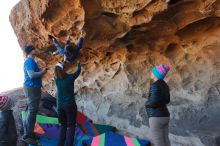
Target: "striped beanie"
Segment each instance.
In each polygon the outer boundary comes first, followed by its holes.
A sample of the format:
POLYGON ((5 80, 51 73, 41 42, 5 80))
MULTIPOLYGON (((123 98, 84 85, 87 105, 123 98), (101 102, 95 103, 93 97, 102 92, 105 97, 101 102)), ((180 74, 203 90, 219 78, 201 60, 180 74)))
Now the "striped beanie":
POLYGON ((9 96, 0 95, 0 111, 4 111, 9 110, 13 107, 14 104, 12 100, 9 96))
POLYGON ((170 67, 166 65, 160 64, 162 65, 156 66, 154 66, 151 71, 152 71, 152 72, 157 79, 163 79, 166 75, 170 69, 170 67))

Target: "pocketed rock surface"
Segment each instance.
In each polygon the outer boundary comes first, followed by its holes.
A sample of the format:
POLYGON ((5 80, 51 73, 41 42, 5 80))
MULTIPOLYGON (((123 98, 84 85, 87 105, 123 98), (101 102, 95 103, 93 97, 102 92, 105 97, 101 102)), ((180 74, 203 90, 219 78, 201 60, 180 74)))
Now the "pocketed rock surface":
MULTIPOLYGON (((144 102, 147 100, 151 67, 162 63, 170 66, 171 70, 167 76, 166 79, 171 91, 171 102, 168 106, 171 114, 170 129, 170 137, 172 145, 181 146, 220 146, 220 59, 220 0, 137 0, 40 0, 36 1, 30 0, 21 0, 12 10, 10 16, 10 21, 22 49, 26 44, 32 44, 37 48, 38 56, 38 62, 41 68, 47 67, 51 68, 43 79, 44 90, 54 94, 55 90, 52 79, 55 62, 63 60, 60 56, 52 57, 49 52, 55 49, 51 42, 48 38, 48 34, 53 34, 63 45, 70 35, 71 42, 77 42, 81 31, 85 31, 86 35, 83 47, 78 58, 82 65, 82 71, 80 76, 75 83, 77 95, 76 98, 79 109, 97 123, 103 123, 112 125, 129 132, 141 138, 148 138, 148 120, 144 106, 144 102)), ((75 71, 75 62, 68 66, 69 71, 75 71)))

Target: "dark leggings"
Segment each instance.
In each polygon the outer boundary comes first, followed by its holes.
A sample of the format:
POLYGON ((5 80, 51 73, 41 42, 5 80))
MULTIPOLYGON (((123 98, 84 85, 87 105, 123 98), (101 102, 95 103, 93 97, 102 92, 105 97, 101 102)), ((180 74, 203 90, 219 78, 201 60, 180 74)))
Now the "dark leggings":
POLYGON ((75 127, 76 121, 77 110, 77 106, 74 100, 73 102, 72 102, 68 103, 68 105, 64 106, 59 106, 58 109, 58 115, 59 121, 61 125, 60 130, 60 134, 58 144, 58 146, 64 146, 66 140, 66 146, 73 146, 74 144, 75 127))

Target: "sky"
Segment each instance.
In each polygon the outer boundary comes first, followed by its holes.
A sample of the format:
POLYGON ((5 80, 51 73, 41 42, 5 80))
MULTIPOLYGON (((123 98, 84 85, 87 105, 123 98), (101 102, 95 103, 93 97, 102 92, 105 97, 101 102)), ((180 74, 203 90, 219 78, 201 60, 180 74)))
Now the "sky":
POLYGON ((17 41, 16 35, 15 34, 10 24, 9 19, 10 12, 14 5, 15 7, 16 3, 18 3, 19 0, 5 0, 7 1, 2 1, 0 7, 1 12, 0 15, 0 69, 0 93, 4 91, 10 90, 15 88, 22 87, 23 81, 23 60, 24 60, 22 51, 17 41))

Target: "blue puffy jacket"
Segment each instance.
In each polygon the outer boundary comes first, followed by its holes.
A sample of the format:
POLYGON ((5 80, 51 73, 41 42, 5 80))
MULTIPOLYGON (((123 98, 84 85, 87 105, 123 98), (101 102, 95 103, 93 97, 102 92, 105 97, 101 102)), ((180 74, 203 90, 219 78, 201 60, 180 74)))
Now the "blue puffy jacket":
POLYGON ((169 117, 170 115, 169 111, 168 110, 166 105, 170 102, 170 97, 169 88, 165 81, 161 79, 159 80, 158 80, 151 85, 150 88, 148 99, 145 103, 145 106, 147 111, 148 117, 169 117))

